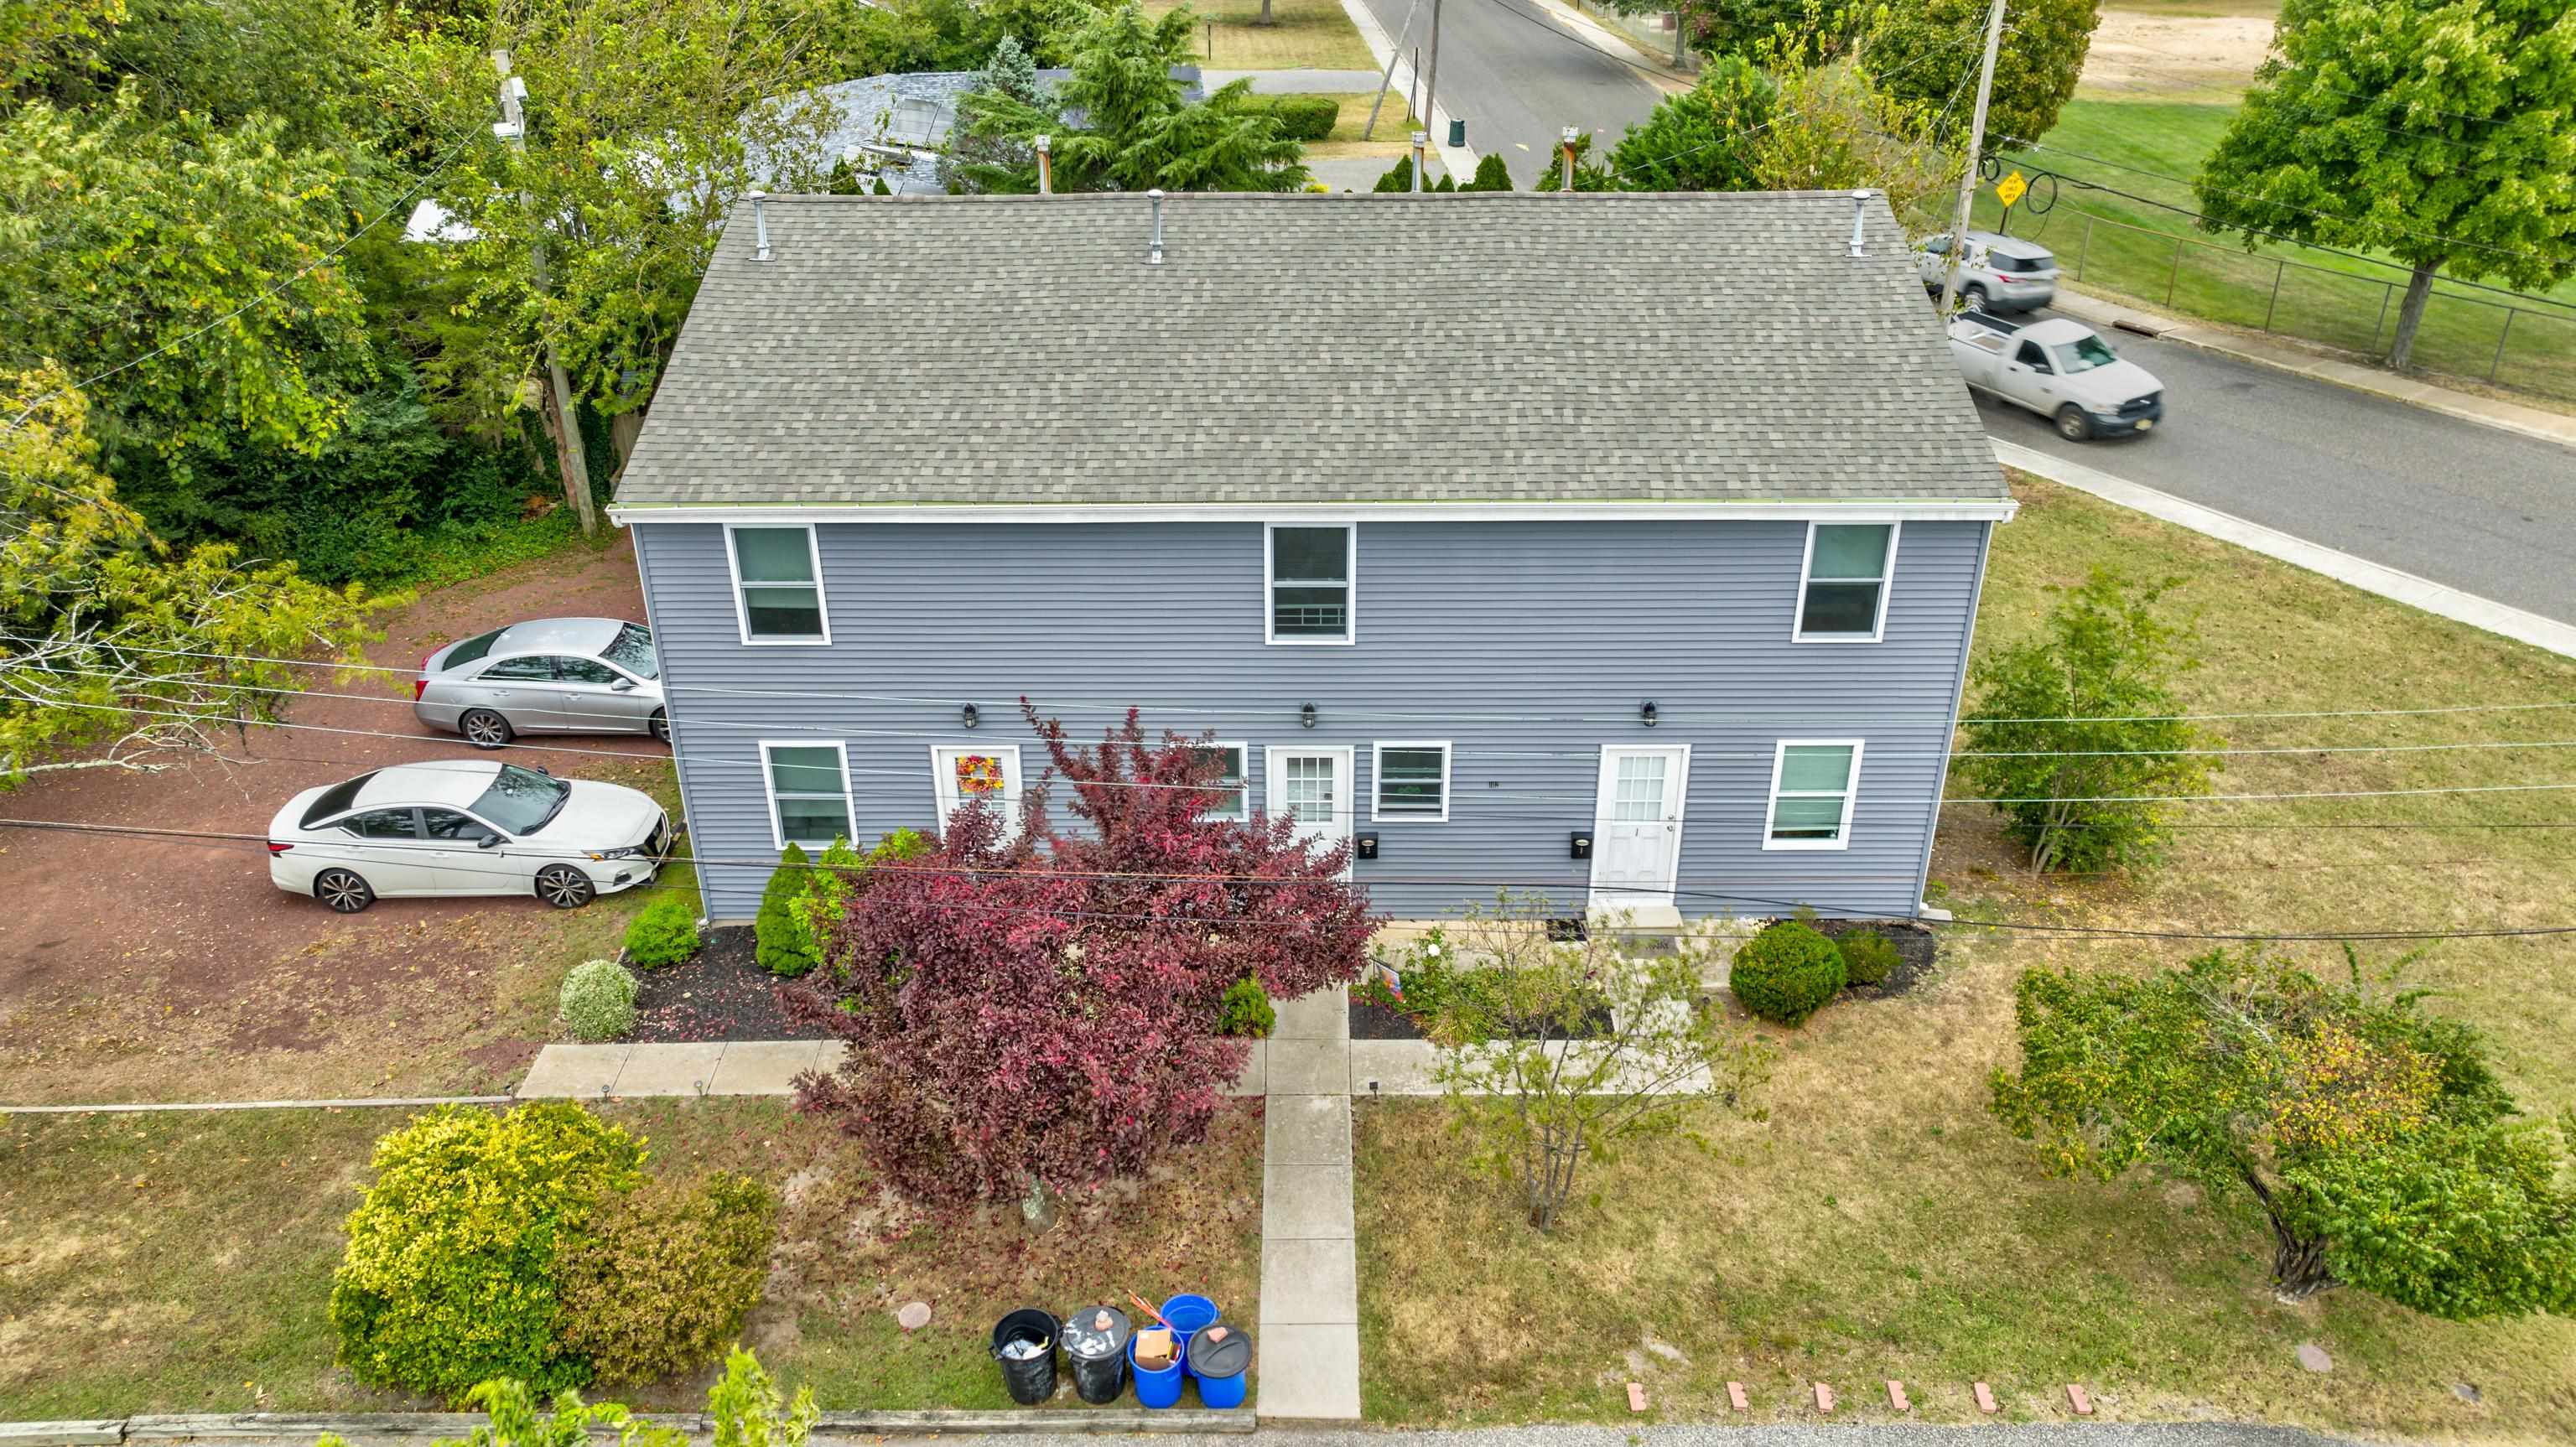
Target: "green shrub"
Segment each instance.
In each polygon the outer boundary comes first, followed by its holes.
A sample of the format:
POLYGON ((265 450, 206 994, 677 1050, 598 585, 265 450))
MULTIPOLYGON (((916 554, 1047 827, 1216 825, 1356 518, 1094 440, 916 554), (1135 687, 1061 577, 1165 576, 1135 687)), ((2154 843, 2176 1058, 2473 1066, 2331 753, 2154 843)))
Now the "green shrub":
POLYGON ((601 1201, 637 1185, 643 1148, 633 1137, 570 1103, 531 1103, 501 1115, 478 1109, 446 1108, 426 1114, 377 1141, 372 1161, 378 1176, 347 1221, 348 1249, 336 1275, 327 1313, 338 1338, 338 1360, 364 1381, 452 1399, 490 1377, 511 1376, 544 1394, 579 1385, 590 1374, 586 1363, 557 1341, 557 1255, 583 1228, 601 1201))
POLYGON ((1506 164, 1499 154, 1490 152, 1481 157, 1469 182, 1458 187, 1461 192, 1508 192, 1515 189, 1506 164))
POLYGON ((658 895, 630 921, 623 940, 628 959, 639 968, 655 968, 677 964, 691 958, 701 946, 694 895, 672 891, 658 895))
POLYGON ((1399 160, 1395 166, 1381 176, 1372 186, 1372 193, 1406 193, 1412 190, 1413 166, 1411 156, 1407 155, 1399 160))
POLYGON ((1885 981, 1903 960, 1896 944, 1884 934, 1873 930, 1857 930, 1842 936, 1837 943, 1843 959, 1847 982, 1852 985, 1876 985, 1885 981))
POLYGON ((820 961, 819 947, 805 919, 801 900, 813 887, 814 873, 802 848, 791 842, 782 853, 780 866, 766 886, 755 921, 756 960, 774 974, 796 978, 810 972, 820 961))
POLYGON ((564 979, 559 998, 559 1015, 576 1039, 592 1042, 613 1040, 632 1027, 639 984, 631 971, 609 960, 592 960, 574 966, 564 979))
POLYGON ((1270 1035, 1276 1024, 1276 1011, 1265 989, 1257 978, 1246 977, 1229 988, 1222 1000, 1220 1034, 1264 1038, 1270 1035))
POLYGON ((716 1171, 689 1183, 657 1181, 603 1203, 582 1238, 563 1251, 560 1270, 561 1338, 563 1349, 588 1359, 599 1382, 647 1382, 694 1371, 715 1361, 735 1338, 759 1297, 775 1233, 776 1198, 765 1186, 745 1176, 716 1171))
POLYGON ((1303 142, 1323 141, 1331 135, 1339 120, 1339 103, 1329 95, 1288 94, 1284 95, 1246 97, 1239 106, 1243 114, 1270 116, 1279 122, 1281 135, 1287 139, 1303 142))
POLYGON ((1785 919, 1767 927, 1739 949, 1732 964, 1731 987, 1738 1001, 1755 1016, 1795 1026, 1800 1025, 1845 988, 1844 959, 1834 943, 1803 923, 1785 919))

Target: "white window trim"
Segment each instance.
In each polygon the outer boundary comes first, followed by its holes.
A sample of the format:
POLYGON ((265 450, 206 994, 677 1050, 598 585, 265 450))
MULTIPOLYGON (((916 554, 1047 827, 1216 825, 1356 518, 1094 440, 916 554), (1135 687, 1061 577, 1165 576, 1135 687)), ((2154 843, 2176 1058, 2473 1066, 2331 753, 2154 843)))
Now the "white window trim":
POLYGON ((764 523, 725 523, 723 544, 737 617, 738 633, 741 642, 747 646, 829 646, 831 642, 828 598, 819 556, 819 540, 814 523, 780 522, 764 523), (806 534, 822 632, 819 637, 755 637, 749 633, 748 616, 734 535, 739 530, 781 530, 801 527, 806 534))
MULTIPOLYGON (((857 830, 855 802, 845 744, 839 740, 816 739, 765 739, 758 742, 759 767, 771 823, 774 847, 782 853, 790 842, 808 846, 812 841, 791 841, 784 835, 775 778, 770 758, 771 751, 780 748, 831 748, 839 761, 843 785, 841 796, 853 841, 857 830)), ((823 791, 790 791, 798 797, 826 797, 823 791)), ((832 841, 823 841, 822 847, 828 847, 832 841)))
POLYGON ((1319 518, 1289 522, 1264 522, 1264 583, 1261 602, 1266 643, 1275 646, 1351 646, 1356 644, 1357 603, 1357 521, 1346 518, 1319 518), (1275 630, 1276 616, 1275 531, 1282 526, 1298 528, 1340 527, 1346 531, 1346 626, 1344 635, 1338 638, 1314 637, 1279 637, 1275 630))
MULTIPOLYGON (((1776 742, 1774 765, 1762 823, 1763 849, 1767 852, 1794 851, 1846 851, 1849 845, 1862 771, 1865 739, 1783 739, 1776 742), (1846 787, 1842 792, 1843 807, 1835 838, 1831 840, 1780 840, 1773 837, 1777 806, 1782 797, 1780 786, 1787 750, 1792 747, 1847 747, 1852 750, 1851 765, 1846 787)), ((1790 797, 1809 798, 1832 797, 1827 791, 1801 791, 1790 797)))
MULTIPOLYGON (((1886 523, 1890 530, 1873 628, 1868 634, 1807 634, 1803 628, 1805 601, 1811 577, 1813 553, 1818 527, 1823 526, 1873 525, 1864 523, 1808 522, 1799 582, 1793 602, 1792 643, 1835 644, 1874 644, 1882 642, 1893 584, 1903 523, 1897 520, 1886 523)), ((1860 580, 1826 580, 1830 582, 1847 582, 1860 580)))
POLYGON ((1213 740, 1192 746, 1214 750, 1234 749, 1240 757, 1242 766, 1241 785, 1237 792, 1239 813, 1230 815, 1208 812, 1203 818, 1228 822, 1249 822, 1253 811, 1251 799, 1255 777, 1249 745, 1243 741, 1213 740))
POLYGON ((1019 811, 1024 786, 1019 745, 930 744, 929 753, 938 829, 943 833, 951 816, 965 801, 957 788, 953 766, 941 756, 951 752, 988 755, 1004 759, 1005 767, 1000 814, 1003 830, 1001 837, 1006 842, 1016 838, 1020 828, 1019 811))
POLYGON ((1449 741, 1379 741, 1372 744, 1372 823, 1446 823, 1450 818, 1452 746, 1449 741), (1437 814, 1417 812, 1386 813, 1383 802, 1384 756, 1389 749, 1438 750, 1441 757, 1440 788, 1441 807, 1437 814))

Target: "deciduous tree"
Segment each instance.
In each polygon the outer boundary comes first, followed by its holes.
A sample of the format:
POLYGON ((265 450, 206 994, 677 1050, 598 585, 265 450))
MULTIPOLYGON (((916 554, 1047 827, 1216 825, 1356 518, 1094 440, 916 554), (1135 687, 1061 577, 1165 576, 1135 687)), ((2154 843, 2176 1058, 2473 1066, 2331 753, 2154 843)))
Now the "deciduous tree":
POLYGON ((826 943, 826 969, 783 994, 796 1018, 825 1026, 851 1047, 836 1074, 801 1082, 798 1108, 829 1117, 863 1145, 883 1180, 911 1197, 940 1202, 1027 1197, 1042 1218, 1056 1193, 1140 1170, 1159 1150, 1200 1136, 1246 1056, 1243 1041, 1216 1037, 1225 991, 1247 976, 1286 998, 1355 978, 1373 924, 1362 893, 1341 877, 1349 846, 1314 852, 1285 819, 1211 820, 1219 761, 1196 740, 1148 740, 1134 714, 1090 748, 1071 745, 1058 723, 1028 716, 1070 794, 1070 828, 1053 825, 1045 782, 1027 790, 1015 830, 984 795, 961 804, 928 854, 869 867, 826 943))
MULTIPOLYGON (((1875 90, 1919 105, 1964 132, 1983 55, 1981 39, 1990 9, 1989 0, 1922 0, 1879 9, 1868 33, 1862 64, 1875 90)), ((2099 0, 2008 0, 1989 105, 1987 131, 1990 149, 2004 136, 2038 140, 2050 130, 2079 80, 2099 18, 2099 0)))
POLYGON ((1630 189, 1662 191, 1741 191, 1761 188, 1747 142, 1773 121, 1777 88, 1768 73, 1751 60, 1732 54, 1710 59, 1693 89, 1666 97, 1645 120, 1629 128, 1610 155, 1610 163, 1630 189))
POLYGON ((2260 233, 2391 254, 2412 270, 2388 355, 2392 367, 2407 368, 2436 273, 2539 291, 2576 274, 2576 4, 2562 0, 2287 0, 2280 12, 2273 53, 2199 174, 2196 192, 2209 229, 2239 231, 2250 244, 2260 233))
POLYGON ((2421 993, 2389 993, 2352 964, 2347 982, 2329 985, 2260 947, 2216 953, 2142 977, 2029 971, 2016 989, 2021 1066, 1993 1077, 1993 1111, 2017 1136, 2033 1143, 2048 1174, 2111 1179, 2141 1165, 2172 1172, 2214 1191, 2245 1192, 2274 1232, 2273 1276, 2285 1300, 2348 1284, 2428 1314, 2456 1319, 2576 1310, 2576 1199, 2563 1143, 2576 1131, 2576 1112, 2553 1131, 2519 1120, 2472 1030, 2421 1010, 2421 993))

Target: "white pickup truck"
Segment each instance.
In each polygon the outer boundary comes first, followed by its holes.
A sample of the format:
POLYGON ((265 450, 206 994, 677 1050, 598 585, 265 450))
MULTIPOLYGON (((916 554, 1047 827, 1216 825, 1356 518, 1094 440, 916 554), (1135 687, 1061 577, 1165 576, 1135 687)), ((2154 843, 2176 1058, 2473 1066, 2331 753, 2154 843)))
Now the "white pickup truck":
POLYGON ((2052 419, 2061 436, 2078 441, 2151 430, 2163 417, 2162 384, 2148 371, 2117 356, 2094 330, 2070 319, 2052 318, 2018 324, 1972 309, 1953 318, 1948 329, 1950 348, 1968 384, 2052 419))

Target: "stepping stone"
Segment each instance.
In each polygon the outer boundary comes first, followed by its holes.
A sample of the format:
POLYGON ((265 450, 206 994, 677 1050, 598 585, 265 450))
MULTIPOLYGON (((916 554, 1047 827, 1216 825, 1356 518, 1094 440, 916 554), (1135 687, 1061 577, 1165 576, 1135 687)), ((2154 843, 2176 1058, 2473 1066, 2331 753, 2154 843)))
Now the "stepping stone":
POLYGON ((897 1324, 907 1332, 917 1331, 929 1323, 933 1314, 928 1304, 919 1301, 905 1303, 896 1313, 897 1324))
POLYGON ((2332 1360, 2324 1349, 2312 1343, 2299 1343, 2295 1349, 2295 1356, 2300 1366, 2311 1373, 2325 1373, 2332 1370, 2332 1360))

